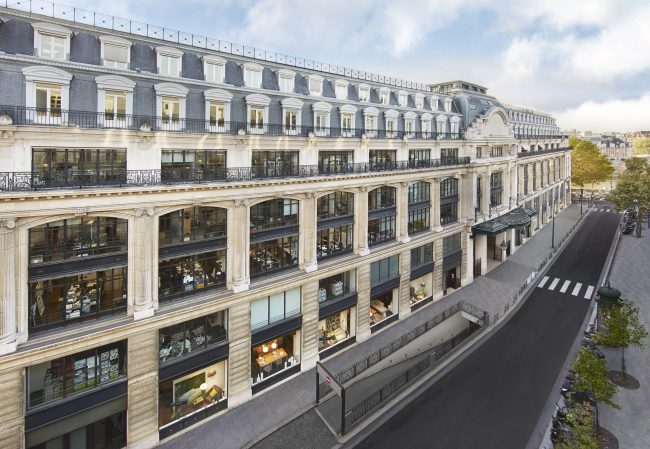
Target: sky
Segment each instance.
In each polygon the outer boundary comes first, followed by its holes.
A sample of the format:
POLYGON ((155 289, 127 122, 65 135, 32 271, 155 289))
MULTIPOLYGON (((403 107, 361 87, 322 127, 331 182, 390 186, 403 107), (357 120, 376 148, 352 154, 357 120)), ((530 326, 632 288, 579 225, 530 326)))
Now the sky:
POLYGON ((424 83, 433 83, 461 79, 486 86, 489 93, 504 102, 552 112, 562 130, 621 131, 650 130, 650 0, 301 0, 61 0, 64 4, 138 21, 323 62, 424 83))

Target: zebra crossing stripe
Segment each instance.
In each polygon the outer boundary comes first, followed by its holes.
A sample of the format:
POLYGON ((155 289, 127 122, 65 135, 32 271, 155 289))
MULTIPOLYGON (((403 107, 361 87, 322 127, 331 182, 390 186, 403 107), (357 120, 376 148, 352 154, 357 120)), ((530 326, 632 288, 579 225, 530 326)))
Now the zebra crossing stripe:
POLYGON ((582 284, 581 283, 577 283, 572 292, 573 297, 578 295, 580 290, 582 286, 582 284))
POLYGON ((594 290, 594 287, 590 285, 589 285, 586 292, 584 296, 585 299, 591 299, 592 294, 594 290))
POLYGON ((547 276, 545 276, 538 286, 538 288, 543 288, 547 281, 548 281, 549 277, 547 276))
POLYGON ((548 288, 550 290, 554 290, 557 285, 558 284, 560 280, 559 278, 555 278, 552 282, 548 288))
POLYGON ((565 293, 567 290, 571 282, 572 281, 566 280, 563 284, 560 290, 560 293, 565 293))

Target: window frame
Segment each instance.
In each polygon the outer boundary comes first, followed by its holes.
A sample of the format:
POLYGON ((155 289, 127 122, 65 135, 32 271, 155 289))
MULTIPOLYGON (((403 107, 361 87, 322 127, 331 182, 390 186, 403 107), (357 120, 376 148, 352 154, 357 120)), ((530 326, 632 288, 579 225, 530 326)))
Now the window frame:
POLYGON ((42 23, 31 23, 34 30, 34 54, 35 56, 51 60, 66 61, 70 60, 70 43, 72 34, 71 30, 55 24, 40 22, 42 23), (59 58, 52 56, 45 56, 42 54, 43 48, 43 36, 45 36, 63 39, 63 57, 59 58))
POLYGON ((30 117, 34 123, 50 125, 67 125, 69 109, 69 101, 70 97, 69 92, 72 75, 60 69, 46 66, 29 66, 22 69, 23 74, 25 78, 26 107, 35 110, 34 114, 30 117), (39 84, 44 85, 58 86, 60 88, 61 102, 60 108, 46 108, 44 112, 38 111, 37 102, 37 92, 39 84))
POLYGON ((310 96, 314 96, 321 97, 323 94, 323 85, 324 79, 322 76, 311 74, 307 75, 308 90, 310 96), (318 90, 311 88, 315 85, 311 83, 317 83, 318 90))
POLYGON ((203 63, 203 68, 204 80, 211 83, 221 84, 225 84, 225 66, 227 62, 224 58, 219 57, 215 55, 205 55, 201 58, 203 63), (213 74, 217 75, 214 79, 210 79, 207 74, 213 74))
POLYGON ((133 104, 133 93, 136 83, 133 81, 124 77, 113 75, 103 75, 95 78, 97 89, 98 121, 98 125, 102 127, 115 128, 129 128, 132 126, 133 104), (108 92, 122 93, 125 97, 126 101, 125 116, 116 120, 113 118, 107 118, 106 109, 106 100, 108 92))
POLYGON ((157 74, 160 76, 164 76, 178 78, 182 77, 182 62, 183 52, 176 48, 161 46, 155 47, 156 55, 157 74), (172 59, 176 59, 176 70, 172 72, 170 63, 172 59), (164 65, 169 67, 164 67, 167 70, 163 73, 163 61, 167 61, 164 65), (163 58, 168 58, 164 60, 163 58))
POLYGON ((129 70, 131 66, 131 48, 133 43, 125 39, 114 36, 107 36, 99 36, 100 44, 100 61, 102 66, 118 69, 129 70), (126 61, 122 63, 117 61, 110 61, 106 59, 106 45, 122 49, 126 52, 126 61))

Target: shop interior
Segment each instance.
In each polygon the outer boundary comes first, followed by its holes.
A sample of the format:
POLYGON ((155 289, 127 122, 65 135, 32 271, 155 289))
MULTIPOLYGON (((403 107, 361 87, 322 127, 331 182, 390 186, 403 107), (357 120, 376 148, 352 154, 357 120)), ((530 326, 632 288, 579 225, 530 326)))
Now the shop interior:
POLYGON ((410 281, 410 304, 411 306, 429 298, 432 296, 432 291, 433 275, 431 272, 410 281))
POLYGON ((354 321, 356 308, 353 307, 336 313, 327 317, 319 322, 319 351, 333 346, 353 336, 356 328, 354 321))
POLYGON ((169 327, 164 328, 159 331, 159 354, 161 363, 204 349, 211 345, 223 342, 227 340, 226 317, 226 311, 221 311, 209 315, 185 322, 169 327))
POLYGON ((159 270, 159 287, 160 297, 195 291, 196 290, 225 284, 225 250, 219 250, 213 252, 184 256, 160 261, 159 270))
POLYGON ((318 301, 323 302, 328 300, 335 299, 356 290, 354 271, 347 271, 319 280, 318 301))
POLYGON ((399 292, 399 289, 396 288, 374 296, 370 299, 370 326, 377 324, 397 313, 399 292))
POLYGON ((263 343, 252 348, 251 375, 254 384, 259 382, 299 363, 300 334, 299 331, 293 331, 292 333, 278 337, 263 343))

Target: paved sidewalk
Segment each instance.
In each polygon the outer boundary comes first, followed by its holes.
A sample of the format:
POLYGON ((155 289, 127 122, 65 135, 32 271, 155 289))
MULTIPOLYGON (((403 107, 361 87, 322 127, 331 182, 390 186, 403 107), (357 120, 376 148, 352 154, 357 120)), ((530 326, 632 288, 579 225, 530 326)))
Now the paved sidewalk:
MULTIPOLYGON (((600 408, 600 425, 609 430, 618 438, 621 448, 630 449, 647 449, 650 445, 650 342, 646 342, 648 346, 643 350, 628 348, 625 353, 626 370, 640 382, 640 387, 637 391, 620 388, 614 400, 620 407, 619 411, 603 404, 600 408)), ((650 232, 644 224, 643 237, 639 239, 632 235, 622 237, 615 257, 610 276, 610 284, 621 291, 622 297, 631 299, 640 307, 640 320, 650 331, 650 269, 648 264, 650 252, 650 232)), ((620 370, 620 349, 603 348, 610 369, 620 370)))
MULTIPOLYGON (((311 369, 255 397, 246 403, 223 414, 207 420, 170 440, 161 444, 162 448, 211 449, 236 449, 248 446, 266 435, 255 447, 308 448, 331 448, 337 441, 323 432, 325 425, 314 418, 315 388, 315 370, 311 369), (314 439, 311 444, 307 443, 310 434, 314 439)), ((475 305, 488 312, 492 318, 496 312, 503 316, 504 308, 524 282, 548 255, 551 250, 551 223, 549 223, 504 262, 486 275, 478 278, 471 284, 421 309, 406 319, 400 320, 371 338, 327 359, 324 364, 332 372, 336 373, 384 346, 461 300, 475 305)), ((565 235, 580 217, 580 205, 572 205, 558 214, 555 224, 555 234, 556 244, 565 235)))

